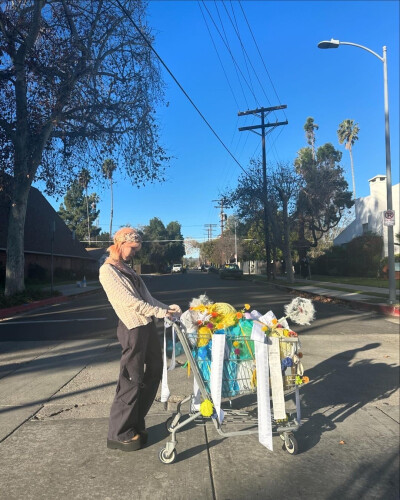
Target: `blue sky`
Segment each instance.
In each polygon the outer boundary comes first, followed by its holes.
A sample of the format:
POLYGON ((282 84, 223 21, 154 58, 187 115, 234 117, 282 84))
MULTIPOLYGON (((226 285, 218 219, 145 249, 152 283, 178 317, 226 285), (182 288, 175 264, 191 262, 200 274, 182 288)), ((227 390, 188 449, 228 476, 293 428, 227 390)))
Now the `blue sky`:
MULTIPOLYGON (((383 44, 388 48, 389 96, 393 185, 399 181, 399 1, 234 1, 205 2, 211 18, 203 4, 196 1, 149 1, 148 20, 155 36, 155 48, 211 125, 245 170, 250 159, 261 155, 260 136, 250 132, 238 132, 237 128, 259 123, 258 118, 238 117, 237 111, 286 104, 288 109, 270 115, 270 121, 289 121, 288 125, 276 128, 267 138, 267 162, 286 161, 292 163, 298 150, 306 145, 303 126, 308 116, 312 116, 318 125, 317 146, 330 141, 343 152, 342 164, 351 190, 350 158, 347 151, 338 144, 336 132, 340 121, 353 118, 360 126, 359 140, 353 148, 357 197, 369 195, 368 179, 385 171, 384 111, 383 102, 383 65, 376 57, 359 48, 342 46, 334 50, 317 49, 318 42, 332 38, 364 45, 381 55, 383 44), (236 61, 235 65, 213 22, 217 25, 236 61), (233 25, 238 33, 247 55, 243 51, 233 25), (202 13, 205 17, 212 36, 208 32, 202 13)), ((175 220, 181 223, 183 235, 203 242, 207 235, 204 224, 217 224, 214 235, 219 231, 219 210, 214 202, 226 188, 234 188, 242 171, 218 141, 168 74, 163 69, 165 85, 165 101, 170 104, 158 110, 162 144, 173 158, 166 173, 166 182, 138 189, 117 174, 114 189, 114 229, 129 222, 133 226, 146 225, 152 217, 158 217, 166 224, 175 220)), ((92 184, 89 189, 100 195, 100 224, 105 232, 109 229, 109 189, 92 184)), ((50 199, 57 210, 62 200, 50 199)))

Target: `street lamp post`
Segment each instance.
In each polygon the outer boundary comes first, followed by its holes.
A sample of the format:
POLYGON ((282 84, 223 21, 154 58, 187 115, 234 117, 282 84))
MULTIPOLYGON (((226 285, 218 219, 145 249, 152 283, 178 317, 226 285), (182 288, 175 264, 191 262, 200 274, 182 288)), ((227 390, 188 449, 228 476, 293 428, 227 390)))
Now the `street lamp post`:
MULTIPOLYGON (((324 49, 337 48, 341 45, 349 45, 361 48, 369 52, 378 58, 383 64, 384 92, 385 131, 386 163, 387 210, 392 212, 392 191, 391 168, 390 135, 389 116, 388 93, 387 64, 386 46, 383 47, 383 57, 366 47, 355 43, 347 42, 342 42, 338 40, 332 39, 329 41, 322 41, 318 43, 318 48, 324 49)), ((393 225, 388 225, 388 239, 388 263, 389 285, 389 304, 396 304, 396 299, 395 263, 394 254, 394 236, 393 225)))

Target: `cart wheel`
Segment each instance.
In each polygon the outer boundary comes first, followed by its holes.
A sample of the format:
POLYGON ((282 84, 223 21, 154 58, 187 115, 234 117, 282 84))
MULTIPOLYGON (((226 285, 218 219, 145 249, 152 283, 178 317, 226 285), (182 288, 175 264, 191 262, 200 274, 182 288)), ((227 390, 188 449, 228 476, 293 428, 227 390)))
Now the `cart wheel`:
POLYGON ((285 438, 284 434, 280 434, 279 436, 282 441, 285 441, 285 438))
POLYGON ((287 438, 284 443, 285 448, 288 453, 293 455, 297 454, 298 450, 298 446, 297 441, 293 434, 294 433, 289 433, 288 435, 287 433, 287 438))
POLYGON ((159 458, 161 462, 165 464, 169 464, 173 463, 176 459, 176 455, 177 455, 175 448, 168 457, 166 453, 166 448, 162 448, 159 453, 159 458))
POLYGON ((176 416, 171 416, 166 420, 165 425, 168 432, 172 432, 173 430, 173 426, 171 425, 175 417, 176 416))

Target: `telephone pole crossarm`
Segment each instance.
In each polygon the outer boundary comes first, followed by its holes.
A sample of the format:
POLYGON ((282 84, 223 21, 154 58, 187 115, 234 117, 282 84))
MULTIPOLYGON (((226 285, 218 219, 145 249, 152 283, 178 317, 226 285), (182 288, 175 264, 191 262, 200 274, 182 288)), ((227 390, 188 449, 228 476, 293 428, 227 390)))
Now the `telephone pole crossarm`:
POLYGON ((262 113, 266 113, 277 110, 286 109, 287 107, 287 105, 282 105, 278 106, 263 108, 261 108, 253 110, 241 111, 238 112, 238 116, 243 116, 251 114, 262 113))
POLYGON ((287 120, 283 122, 267 123, 263 125, 257 125, 245 127, 238 128, 239 131, 253 130, 266 128, 268 127, 272 127, 285 125, 289 124, 287 120))

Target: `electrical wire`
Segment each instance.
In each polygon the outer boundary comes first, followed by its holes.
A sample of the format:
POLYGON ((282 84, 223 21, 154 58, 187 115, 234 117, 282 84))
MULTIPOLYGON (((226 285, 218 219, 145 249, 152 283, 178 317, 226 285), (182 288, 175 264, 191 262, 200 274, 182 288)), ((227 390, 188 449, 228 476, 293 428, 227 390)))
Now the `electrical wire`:
MULTIPOLYGON (((275 88, 263 58, 252 30, 240 0, 239 0, 239 4, 248 27, 251 34, 256 47, 259 55, 263 64, 265 70, 267 74, 270 81, 272 87, 278 100, 278 102, 281 106, 281 102, 275 88)), ((287 118, 284 110, 283 110, 286 121, 288 119, 287 118)))
POLYGON ((155 55, 160 62, 186 97, 209 128, 224 148, 246 175, 247 173, 243 167, 240 163, 231 152, 208 121, 193 101, 180 83, 177 79, 164 61, 155 49, 139 27, 135 22, 127 9, 121 4, 120 0, 115 0, 118 5, 123 12, 130 21, 135 28, 146 44, 155 55))
POLYGON ((236 98, 236 96, 231 85, 228 77, 223 64, 217 48, 210 30, 208 24, 201 6, 200 2, 197 2, 203 18, 205 24, 210 37, 216 53, 222 69, 235 102, 238 110, 240 109, 240 107, 236 98))

